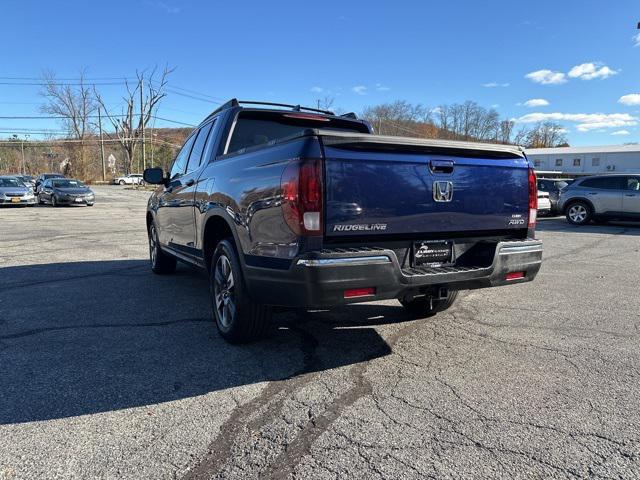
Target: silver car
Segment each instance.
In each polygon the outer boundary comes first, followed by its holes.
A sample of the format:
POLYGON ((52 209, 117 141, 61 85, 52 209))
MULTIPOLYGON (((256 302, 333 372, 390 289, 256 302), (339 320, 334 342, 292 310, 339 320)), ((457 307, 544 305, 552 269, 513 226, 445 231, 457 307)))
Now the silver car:
POLYGON ((578 179, 562 190, 558 203, 559 210, 565 214, 568 221, 576 225, 583 225, 593 221, 600 222, 614 219, 623 220, 640 220, 640 174, 618 174, 614 175, 595 176, 578 179))
POLYGON ((144 183, 142 174, 128 174, 123 176, 114 178, 113 181, 114 184, 125 185, 139 185, 144 183))
POLYGON ((23 205, 34 206, 36 203, 36 199, 33 190, 16 177, 12 176, 0 176, 0 205, 12 205, 16 206, 23 205))

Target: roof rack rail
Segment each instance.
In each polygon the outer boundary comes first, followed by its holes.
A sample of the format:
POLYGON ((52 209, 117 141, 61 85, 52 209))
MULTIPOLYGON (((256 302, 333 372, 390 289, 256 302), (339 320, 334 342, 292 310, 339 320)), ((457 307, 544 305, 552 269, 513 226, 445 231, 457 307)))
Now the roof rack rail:
POLYGON ((223 104, 212 112, 209 116, 209 117, 219 112, 227 109, 230 108, 239 106, 238 100, 234 98, 232 98, 232 99, 223 104))
POLYGON ((340 115, 340 117, 352 119, 358 119, 357 115, 353 112, 350 112, 340 115))
POLYGON ((241 100, 237 102, 240 104, 255 105, 274 106, 285 107, 290 108, 295 111, 299 111, 303 110, 321 113, 329 115, 336 115, 332 111, 313 108, 309 107, 305 107, 300 105, 295 105, 279 103, 252 101, 241 100))

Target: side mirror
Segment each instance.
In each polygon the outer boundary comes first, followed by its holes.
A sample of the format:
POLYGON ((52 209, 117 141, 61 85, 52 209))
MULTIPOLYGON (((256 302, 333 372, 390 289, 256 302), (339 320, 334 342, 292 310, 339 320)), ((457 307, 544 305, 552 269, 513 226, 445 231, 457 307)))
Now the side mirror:
POLYGON ((146 183, 153 184, 164 184, 165 182, 164 172, 163 172, 162 168, 146 168, 143 173, 143 178, 146 183))

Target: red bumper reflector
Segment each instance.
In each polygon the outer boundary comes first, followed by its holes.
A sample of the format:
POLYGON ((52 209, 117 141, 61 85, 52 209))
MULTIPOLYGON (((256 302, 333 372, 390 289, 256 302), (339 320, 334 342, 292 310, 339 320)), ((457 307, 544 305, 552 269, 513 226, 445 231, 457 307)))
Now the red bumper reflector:
POLYGON ((373 287, 366 288, 361 288, 349 289, 344 291, 344 298, 349 298, 369 296, 375 295, 376 289, 373 287))
POLYGON ((510 272, 506 274, 505 279, 505 280, 509 281, 512 280, 523 279, 525 276, 525 272, 521 271, 517 272, 510 272))

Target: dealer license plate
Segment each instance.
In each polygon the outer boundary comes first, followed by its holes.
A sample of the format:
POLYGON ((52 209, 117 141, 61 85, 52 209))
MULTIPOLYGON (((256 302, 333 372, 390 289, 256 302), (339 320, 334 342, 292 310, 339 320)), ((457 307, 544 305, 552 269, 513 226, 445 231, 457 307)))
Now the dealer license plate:
POLYGON ((449 265, 453 263, 453 255, 452 242, 448 241, 419 241, 414 243, 413 254, 414 266, 419 266, 423 265, 428 266, 436 266, 449 265))

